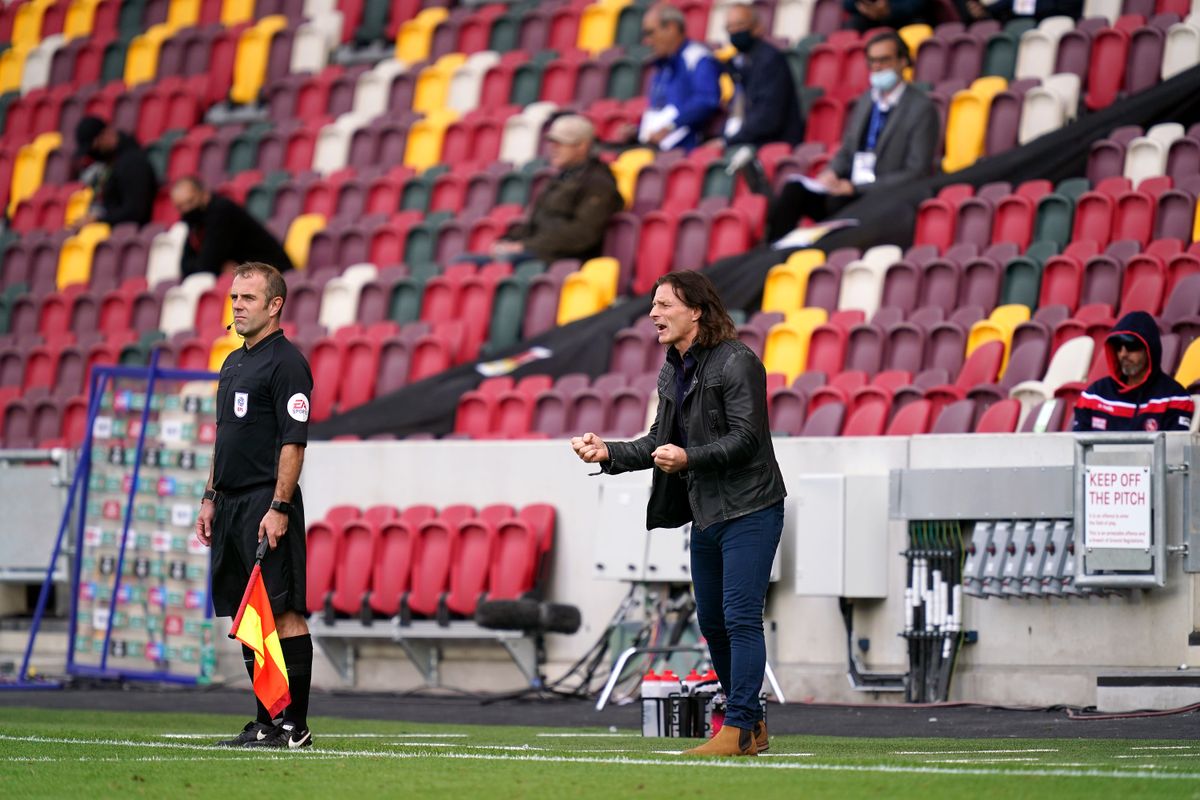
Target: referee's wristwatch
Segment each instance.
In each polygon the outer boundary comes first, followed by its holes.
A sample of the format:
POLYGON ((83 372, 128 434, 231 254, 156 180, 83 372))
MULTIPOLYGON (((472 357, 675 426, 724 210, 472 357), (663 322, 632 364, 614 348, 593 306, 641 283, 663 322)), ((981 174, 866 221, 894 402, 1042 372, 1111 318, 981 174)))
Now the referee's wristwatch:
POLYGON ((270 509, 287 515, 292 511, 292 504, 288 502, 280 500, 271 500, 270 509))
POLYGON ((201 502, 202 503, 206 501, 211 502, 215 502, 217 495, 215 491, 210 489, 204 491, 201 502))

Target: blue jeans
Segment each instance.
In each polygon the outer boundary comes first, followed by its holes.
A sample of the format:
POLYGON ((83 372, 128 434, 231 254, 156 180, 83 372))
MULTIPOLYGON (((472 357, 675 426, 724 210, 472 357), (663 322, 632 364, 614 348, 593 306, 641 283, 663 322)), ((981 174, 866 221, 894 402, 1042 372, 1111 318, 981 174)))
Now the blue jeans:
POLYGON ((784 503, 780 501, 771 506, 738 518, 716 523, 704 529, 693 527, 691 535, 691 568, 700 630, 707 640, 711 659, 727 698, 725 724, 749 730, 763 717, 758 697, 764 677, 766 654, 762 618, 771 569, 783 527, 784 503))

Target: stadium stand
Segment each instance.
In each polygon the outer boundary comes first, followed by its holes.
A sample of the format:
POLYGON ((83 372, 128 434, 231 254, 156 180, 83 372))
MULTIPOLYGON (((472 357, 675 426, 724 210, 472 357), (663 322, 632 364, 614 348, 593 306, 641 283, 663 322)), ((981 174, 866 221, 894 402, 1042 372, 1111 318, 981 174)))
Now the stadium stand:
MULTIPOLYGON (((11 43, 0 59, 0 192, 11 221, 3 236, 0 313, 7 388, 43 385, 47 361, 67 348, 139 361, 156 347, 165 362, 206 366, 233 343, 223 337, 222 287, 178 280, 183 233, 164 194, 144 229, 67 228, 88 206, 87 188, 71 179, 71 153, 61 140, 83 114, 100 114, 143 141, 165 180, 193 173, 250 207, 284 242, 302 272, 290 280, 287 327, 334 388, 314 406, 314 420, 350 410, 409 383, 507 348, 644 292, 670 267, 696 268, 747 249, 761 237, 765 204, 727 170, 727 155, 708 145, 686 155, 635 150, 611 159, 628 208, 611 223, 602 259, 579 263, 463 266, 455 256, 485 250, 549 176, 540 154, 540 130, 557 109, 586 113, 602 136, 638 119, 645 104, 639 4, 586 3, 503 6, 408 2, 313 4, 145 4, 110 2, 94 5, 11 4, 0 15, 0 37, 11 43), (127 315, 136 333, 160 329, 166 338, 132 347, 120 323, 127 315), (80 341, 90 309, 101 309, 103 343, 80 341)), ((976 344, 990 337, 1006 342, 998 385, 1012 392, 1032 380, 1052 395, 1095 374, 1049 372, 1062 345, 1080 337, 1100 341, 1106 322, 1135 307, 1158 313, 1181 369, 1199 325, 1187 299, 1188 277, 1198 272, 1196 195, 1200 190, 1200 131, 1169 123, 1142 130, 1117 129, 1092 147, 1085 173, 1055 186, 1036 180, 1017 186, 952 184, 921 206, 909 250, 871 248, 859 255, 798 251, 768 274, 760 310, 739 332, 787 385, 773 395, 779 431, 799 432, 815 410, 806 377, 820 372, 832 388, 842 373, 907 372, 906 384, 879 388, 891 396, 885 431, 901 409, 957 379, 976 344), (1049 343, 1018 379, 1007 379, 1022 337, 1049 343), (1020 305, 1027 320, 998 311, 1020 305)), ((944 116, 938 161, 948 173, 1031 142, 1084 114, 1110 107, 1200 62, 1200 25, 1194 12, 1167 6, 1083 19, 1052 17, 1038 23, 913 25, 899 31, 916 53, 913 78, 930 89, 944 116)), ((839 140, 848 102, 867 86, 862 33, 844 30, 837 6, 780 1, 763 8, 803 91, 809 127, 804 144, 759 152, 770 183, 821 169, 839 140)), ((655 396, 644 376, 656 370, 656 345, 635 326, 614 341, 611 372, 582 386, 523 388, 520 381, 458 436, 559 436, 582 418, 621 435, 643 428, 655 396)), ((704 2, 687 5, 689 32, 701 41, 722 41, 723 10, 704 2)), ((852 391, 846 427, 875 432, 881 425, 855 422, 852 391)))

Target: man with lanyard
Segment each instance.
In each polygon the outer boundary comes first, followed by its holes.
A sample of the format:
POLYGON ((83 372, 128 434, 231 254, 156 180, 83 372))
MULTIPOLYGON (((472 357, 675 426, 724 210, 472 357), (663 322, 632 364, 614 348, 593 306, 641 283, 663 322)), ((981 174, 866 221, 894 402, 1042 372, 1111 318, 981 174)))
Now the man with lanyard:
POLYGON ((782 530, 786 489, 773 449, 766 404, 766 372, 760 359, 737 338, 736 329, 711 281, 701 272, 677 271, 658 279, 650 316, 667 353, 658 381, 659 402, 655 421, 647 435, 631 442, 604 442, 592 431, 572 439, 572 447, 583 462, 599 464, 606 475, 654 468, 646 529, 678 527, 691 522, 691 569, 699 627, 708 644, 711 660, 728 700, 724 725, 714 738, 684 754, 700 756, 754 756, 770 747, 759 698, 766 662, 762 617, 770 575, 782 530))
POLYGON ((1194 415, 1194 401, 1185 388, 1163 371, 1160 363, 1162 347, 1157 325, 1150 314, 1138 310, 1122 317, 1104 340, 1109 374, 1093 383, 1080 395, 1074 411, 1073 430, 1079 432, 1110 431, 1188 431, 1194 415))
POLYGON ((691 150, 703 140, 708 125, 720 108, 719 65, 705 45, 687 39, 684 15, 678 8, 665 4, 651 6, 643 17, 642 26, 643 39, 650 47, 655 58, 655 69, 650 81, 648 105, 638 128, 629 127, 622 137, 666 150, 677 148, 691 150))
MULTIPOLYGON (((306 620, 306 567, 303 505, 298 481, 303 463, 313 382, 306 359, 280 330, 281 311, 286 299, 286 285, 277 268, 252 261, 235 269, 231 292, 235 331, 246 340, 243 347, 230 353, 221 368, 217 391, 216 437, 212 467, 196 525, 197 538, 211 549, 212 602, 216 616, 235 615, 255 561, 255 553, 263 537, 269 540, 270 551, 262 561, 261 575, 270 601, 288 675, 291 701, 277 726, 265 707, 258 702, 257 717, 238 736, 217 745, 295 749, 313 744, 307 724, 313 650, 306 620)), ((247 669, 253 681, 254 652, 243 644, 247 669)))
POLYGON ((939 129, 938 113, 926 94, 903 79, 903 72, 911 63, 908 47, 897 34, 889 31, 871 37, 865 48, 871 86, 856 102, 846 125, 841 146, 827 167, 814 178, 804 177, 786 184, 769 210, 767 236, 772 242, 792 231, 803 216, 818 222, 836 213, 863 195, 901 186, 932 174, 939 129))

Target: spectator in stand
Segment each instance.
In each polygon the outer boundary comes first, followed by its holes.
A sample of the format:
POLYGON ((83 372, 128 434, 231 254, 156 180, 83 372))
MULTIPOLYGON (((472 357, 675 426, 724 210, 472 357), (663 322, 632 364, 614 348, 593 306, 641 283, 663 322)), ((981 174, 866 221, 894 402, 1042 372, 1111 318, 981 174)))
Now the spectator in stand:
POLYGON ((181 261, 181 271, 184 276, 199 272, 218 274, 235 269, 240 264, 250 262, 265 263, 281 271, 292 270, 293 264, 279 241, 241 206, 223 195, 210 193, 198 178, 186 177, 176 181, 171 190, 171 201, 188 227, 188 235, 181 261))
POLYGON ((649 89, 648 106, 639 126, 628 126, 619 137, 624 143, 638 142, 665 150, 677 148, 691 150, 706 138, 706 131, 720 109, 719 79, 721 68, 706 46, 687 39, 684 15, 678 8, 665 4, 651 6, 642 18, 642 38, 651 48, 655 61, 649 89))
POLYGON ((1121 318, 1106 338, 1105 344, 1109 375, 1094 382, 1081 394, 1074 409, 1073 430, 1079 432, 1110 431, 1189 431, 1195 411, 1193 399, 1184 388, 1161 368, 1162 347, 1158 327, 1153 317, 1144 311, 1134 311, 1121 318))
POLYGON ((994 0, 994 2, 984 2, 980 0, 956 0, 956 5, 963 22, 969 24, 975 21, 990 19, 1007 22, 1015 18, 1027 17, 1039 21, 1052 16, 1067 16, 1078 20, 1083 14, 1083 0, 994 0))
POLYGON ((100 167, 94 187, 96 200, 90 212, 77 223, 81 226, 91 222, 101 222, 113 225, 130 222, 143 225, 151 220, 154 202, 158 189, 158 179, 146 153, 134 137, 116 129, 110 124, 95 116, 85 116, 78 122, 75 132, 77 166, 89 158, 100 167))
POLYGON ((611 217, 623 208, 624 204, 611 170, 593 154, 595 132, 592 123, 580 115, 562 115, 552 122, 546 135, 550 145, 550 163, 558 172, 536 198, 526 220, 515 224, 492 247, 492 257, 516 261, 534 257, 548 262, 562 258, 578 258, 584 260, 600 255, 606 228, 611 217))
POLYGON ((922 23, 934 23, 932 12, 932 3, 927 0, 842 0, 843 9, 850 16, 846 27, 864 32, 877 28, 890 28, 897 30, 909 24, 922 23))
POLYGON ((932 174, 939 129, 939 117, 927 94, 903 80, 903 70, 912 63, 907 46, 897 34, 889 31, 873 36, 864 49, 870 73, 871 88, 856 101, 845 126, 841 147, 825 169, 813 179, 787 182, 768 212, 768 239, 773 241, 790 232, 803 216, 819 221, 835 213, 865 194, 898 187, 932 174))
POLYGON ((739 52, 727 66, 736 87, 724 133, 727 144, 759 146, 771 142, 799 143, 803 139, 804 127, 801 117, 799 99, 787 61, 780 51, 762 37, 761 20, 753 6, 740 4, 729 7, 726 17, 726 28, 730 41, 739 52))

